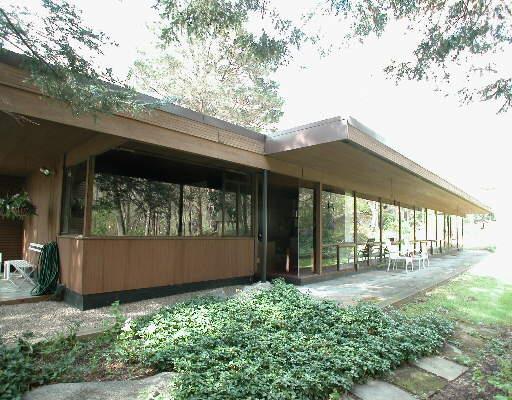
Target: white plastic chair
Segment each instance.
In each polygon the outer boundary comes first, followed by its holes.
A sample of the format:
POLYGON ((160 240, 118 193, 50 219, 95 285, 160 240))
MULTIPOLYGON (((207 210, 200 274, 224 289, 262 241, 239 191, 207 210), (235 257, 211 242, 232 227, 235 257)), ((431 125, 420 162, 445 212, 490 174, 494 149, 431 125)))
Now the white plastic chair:
POLYGON ((386 246, 388 250, 388 265, 387 269, 388 273, 392 264, 394 271, 397 265, 397 261, 405 261, 405 271, 408 272, 408 268, 407 268, 410 263, 412 271, 413 267, 413 260, 407 251, 401 253, 398 246, 394 245, 387 241, 386 246))
POLYGON ((430 266, 429 261, 428 250, 422 249, 418 254, 413 256, 413 261, 418 261, 418 269, 425 268, 425 264, 426 262, 427 266, 430 266))

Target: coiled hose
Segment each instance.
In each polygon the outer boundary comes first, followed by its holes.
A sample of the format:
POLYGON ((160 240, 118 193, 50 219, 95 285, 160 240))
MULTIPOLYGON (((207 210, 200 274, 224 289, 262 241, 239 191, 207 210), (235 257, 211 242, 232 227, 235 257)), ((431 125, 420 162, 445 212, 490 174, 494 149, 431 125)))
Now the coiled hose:
POLYGON ((35 296, 55 293, 59 277, 60 267, 60 262, 57 242, 53 242, 50 242, 44 245, 41 252, 39 260, 39 272, 36 285, 31 291, 31 295, 35 296))

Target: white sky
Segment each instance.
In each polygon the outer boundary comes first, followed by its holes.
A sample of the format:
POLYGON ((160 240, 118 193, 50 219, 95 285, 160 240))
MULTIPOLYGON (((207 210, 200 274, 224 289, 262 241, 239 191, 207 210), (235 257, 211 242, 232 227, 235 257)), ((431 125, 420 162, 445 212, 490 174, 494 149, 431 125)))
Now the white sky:
MULTIPOLYGON (((305 49, 297 54, 292 64, 280 70, 276 75, 285 101, 284 116, 279 125, 282 129, 339 115, 346 116, 351 115, 386 138, 391 146, 494 207, 498 214, 504 207, 511 173, 509 149, 511 144, 512 112, 497 116, 498 103, 477 103, 461 106, 456 95, 446 97, 429 84, 406 81, 397 86, 386 78, 382 70, 392 58, 407 54, 413 42, 403 37, 401 28, 398 24, 381 38, 370 40, 363 45, 355 43, 322 59, 315 50, 305 49)), ((157 18, 151 0, 75 0, 76 5, 84 11, 84 18, 88 24, 107 33, 120 45, 108 52, 104 61, 121 75, 125 74, 137 55, 137 50, 148 48, 153 38, 148 28, 157 18)), ((309 0, 279 1, 282 11, 297 15, 297 11, 310 4, 309 0)), ((343 36, 342 26, 326 19, 321 25, 328 38, 343 36)), ((38 0, 17 0, 17 4, 34 7, 38 0)), ((504 59, 512 62, 510 52, 504 59)))

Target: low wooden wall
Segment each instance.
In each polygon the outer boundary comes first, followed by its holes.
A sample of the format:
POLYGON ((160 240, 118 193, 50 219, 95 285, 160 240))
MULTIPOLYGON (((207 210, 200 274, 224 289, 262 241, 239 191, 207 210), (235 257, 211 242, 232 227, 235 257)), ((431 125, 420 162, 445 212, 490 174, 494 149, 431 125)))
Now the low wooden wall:
POLYGON ((61 259, 61 282, 76 293, 84 295, 182 284, 250 276, 254 275, 254 238, 218 238, 120 237, 107 238, 97 237, 75 237, 61 236, 58 241, 61 259))

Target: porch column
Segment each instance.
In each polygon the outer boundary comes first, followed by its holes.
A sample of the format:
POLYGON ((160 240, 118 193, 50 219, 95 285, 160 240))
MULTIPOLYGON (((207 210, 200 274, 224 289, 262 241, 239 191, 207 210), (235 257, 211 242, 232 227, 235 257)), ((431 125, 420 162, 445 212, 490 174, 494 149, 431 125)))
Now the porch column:
POLYGON ((414 252, 416 249, 416 208, 414 205, 413 210, 413 246, 414 252))
POLYGON ((383 239, 383 215, 382 217, 383 212, 382 199, 379 198, 379 238, 380 246, 379 261, 382 261, 383 255, 383 243, 382 245, 383 239))
POLYGON ((179 201, 178 210, 179 214, 178 219, 179 217, 178 226, 178 236, 183 236, 183 209, 184 191, 183 184, 179 184, 179 201))
POLYGON ((84 213, 84 217, 83 232, 84 236, 90 236, 91 232, 92 222, 92 209, 93 195, 95 163, 95 158, 92 156, 87 159, 86 174, 85 201, 84 213))
POLYGON ((314 271, 317 275, 322 273, 322 247, 323 243, 322 236, 322 211, 321 207, 322 203, 322 194, 323 186, 321 182, 317 182, 314 187, 314 271))
POLYGON ((267 279, 267 265, 268 231, 268 170, 263 170, 262 195, 262 214, 261 218, 262 224, 261 230, 262 234, 263 253, 262 257, 261 272, 261 282, 265 282, 267 279))
POLYGON ((357 221, 357 194, 354 190, 353 194, 354 208, 353 206, 354 212, 354 219, 353 217, 354 223, 354 241, 355 245, 354 250, 354 268, 357 272, 358 268, 358 248, 357 246, 358 242, 357 221))
POLYGON ((401 242, 402 238, 401 219, 401 208, 400 203, 398 203, 398 207, 399 217, 398 221, 399 225, 398 233, 399 249, 400 250, 402 249, 401 242))
POLYGON ((440 245, 438 241, 438 217, 436 209, 435 212, 435 233, 436 247, 439 246, 440 253, 441 251, 440 245))
POLYGON ((259 256, 259 228, 259 198, 258 187, 259 181, 258 176, 255 172, 252 176, 252 199, 251 204, 252 214, 251 224, 254 241, 254 270, 257 274, 259 263, 260 263, 259 256))
POLYGON ((461 217, 461 246, 463 249, 464 239, 464 217, 461 217))

